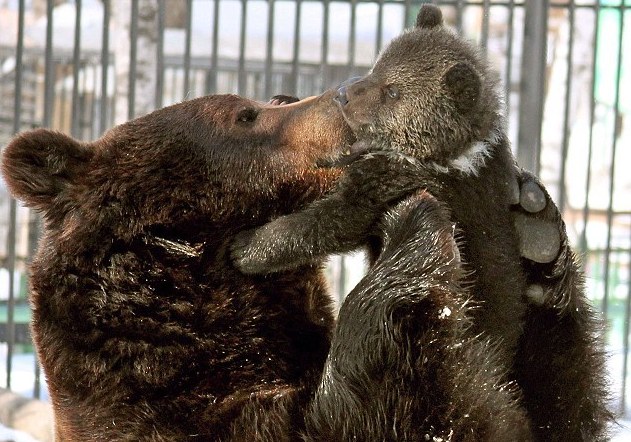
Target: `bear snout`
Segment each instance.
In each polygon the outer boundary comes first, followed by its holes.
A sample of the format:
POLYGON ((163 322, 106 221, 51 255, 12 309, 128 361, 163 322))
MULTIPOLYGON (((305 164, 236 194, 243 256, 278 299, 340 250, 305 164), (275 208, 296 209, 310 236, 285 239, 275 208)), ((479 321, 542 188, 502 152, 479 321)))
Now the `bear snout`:
POLYGON ((357 77, 352 77, 348 79, 341 83, 337 90, 337 94, 334 98, 336 102, 338 102, 341 106, 345 106, 348 102, 348 87, 353 84, 361 80, 363 77, 355 76, 357 77))
POLYGON ((360 133, 371 132, 373 127, 377 122, 379 111, 383 106, 382 87, 371 78, 369 77, 355 78, 348 80, 340 85, 337 90, 334 99, 340 109, 344 118, 357 137, 360 133))
POLYGON ((337 89, 337 93, 334 99, 339 105, 344 106, 348 103, 347 89, 346 86, 342 86, 337 89))

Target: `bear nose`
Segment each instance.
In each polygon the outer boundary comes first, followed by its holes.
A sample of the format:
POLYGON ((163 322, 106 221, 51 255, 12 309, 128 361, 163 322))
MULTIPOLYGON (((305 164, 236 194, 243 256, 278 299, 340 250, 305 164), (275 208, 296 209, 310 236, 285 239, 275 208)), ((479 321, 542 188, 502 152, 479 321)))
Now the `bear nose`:
POLYGON ((335 99, 341 106, 345 106, 348 102, 347 90, 346 86, 342 86, 338 88, 337 93, 335 97, 335 99))
POLYGON ((348 87, 362 79, 362 77, 356 76, 348 79, 341 83, 339 88, 337 89, 337 93, 335 98, 338 103, 343 106, 347 104, 349 100, 348 99, 348 87))

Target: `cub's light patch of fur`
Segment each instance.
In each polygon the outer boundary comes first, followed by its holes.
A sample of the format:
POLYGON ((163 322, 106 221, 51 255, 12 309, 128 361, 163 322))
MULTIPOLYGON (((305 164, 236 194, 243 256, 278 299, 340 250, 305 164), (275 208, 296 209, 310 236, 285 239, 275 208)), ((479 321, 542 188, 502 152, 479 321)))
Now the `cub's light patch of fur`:
POLYGON ((452 310, 447 306, 446 306, 440 311, 439 315, 439 319, 444 319, 450 316, 452 312, 452 310))
POLYGON ((493 144, 500 138, 497 132, 493 131, 486 140, 475 142, 461 155, 454 159, 449 161, 448 166, 444 166, 437 163, 432 163, 432 167, 440 173, 448 173, 454 170, 458 171, 466 175, 470 175, 477 176, 481 168, 485 167, 486 160, 492 156, 493 144))
POLYGON ((451 168, 458 170, 467 175, 477 175, 479 171, 485 164, 487 159, 491 154, 491 147, 488 141, 475 142, 466 153, 451 161, 451 168))
MULTIPOLYGON (((401 162, 405 161, 413 165, 419 165, 420 163, 418 159, 412 156, 403 153, 399 151, 384 151, 385 155, 392 161, 397 162, 401 162)), ((362 156, 367 159, 375 158, 376 156, 374 152, 368 152, 362 156)))

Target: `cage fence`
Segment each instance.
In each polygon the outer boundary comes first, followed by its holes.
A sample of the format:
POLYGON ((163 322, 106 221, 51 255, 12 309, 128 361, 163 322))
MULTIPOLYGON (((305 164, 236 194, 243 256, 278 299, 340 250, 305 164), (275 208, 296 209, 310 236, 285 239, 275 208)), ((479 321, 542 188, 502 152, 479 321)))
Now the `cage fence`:
MULTIPOLYGON (((423 2, 439 4, 449 25, 480 45, 501 77, 514 153, 522 166, 538 174, 565 216, 569 237, 583 259, 589 297, 608 321, 607 340, 610 376, 619 410, 628 415, 629 316, 631 309, 631 175, 624 170, 631 161, 631 132, 625 123, 631 101, 631 76, 629 16, 631 0, 518 1, 508 0, 397 1, 255 0, 0 0, 0 148, 18 131, 44 126, 66 132, 80 139, 94 140, 113 125, 163 106, 206 94, 235 93, 262 101, 279 92, 301 97, 318 94, 352 76, 365 73, 385 44, 411 24, 423 2)), ((38 216, 15 202, 0 183, 0 385, 25 395, 45 398, 46 392, 30 340, 27 265, 38 239, 40 222, 38 216)), ((328 269, 332 287, 339 301, 364 272, 361 255, 333 257, 328 269)))

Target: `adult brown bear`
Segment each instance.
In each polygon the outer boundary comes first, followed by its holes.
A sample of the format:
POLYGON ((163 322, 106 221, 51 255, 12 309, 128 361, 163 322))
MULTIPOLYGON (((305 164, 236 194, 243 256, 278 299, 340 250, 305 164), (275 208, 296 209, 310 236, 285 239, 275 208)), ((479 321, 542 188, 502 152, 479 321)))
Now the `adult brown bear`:
POLYGON ((301 207, 330 188, 339 171, 317 167, 317 162, 337 157, 353 138, 329 94, 288 106, 267 106, 231 95, 205 97, 170 106, 114 128, 94 143, 82 143, 56 132, 41 129, 18 135, 4 151, 2 170, 12 194, 45 215, 45 232, 31 267, 32 331, 48 382, 56 416, 58 441, 137 441, 226 440, 235 432, 238 440, 254 440, 249 434, 281 441, 299 432, 298 418, 318 380, 328 351, 333 318, 327 288, 319 265, 312 265, 269 278, 245 276, 232 267, 226 249, 235 233, 301 207))

